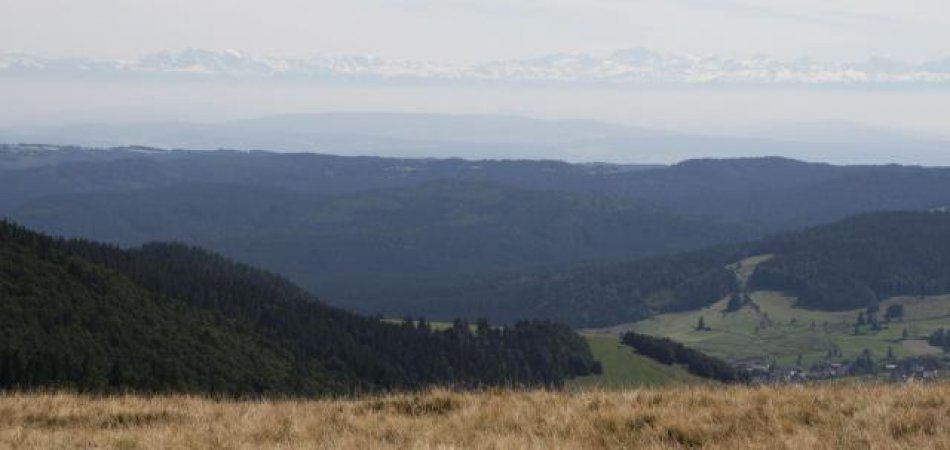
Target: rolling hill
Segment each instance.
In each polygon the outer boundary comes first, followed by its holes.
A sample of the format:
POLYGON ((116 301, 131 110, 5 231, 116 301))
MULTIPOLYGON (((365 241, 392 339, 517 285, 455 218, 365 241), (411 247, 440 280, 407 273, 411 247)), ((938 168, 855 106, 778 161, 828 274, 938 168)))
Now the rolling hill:
POLYGON ((862 212, 926 208, 945 205, 950 197, 950 169, 892 165, 882 166, 839 166, 775 158, 706 159, 689 160, 670 166, 647 166, 604 164, 572 164, 556 161, 435 159, 348 157, 313 154, 285 154, 256 151, 168 151, 141 148, 87 149, 73 147, 0 145, 0 187, 0 206, 5 212, 40 198, 56 195, 151 188, 200 183, 263 186, 311 194, 331 195, 415 186, 434 180, 464 180, 529 189, 616 196, 662 206, 685 216, 699 216, 736 226, 742 224, 759 226, 759 231, 782 231, 839 219, 862 212))
POLYGON ((936 295, 950 292, 950 215, 939 209, 933 212, 873 214, 854 217, 829 225, 773 237, 749 249, 754 254, 774 254, 772 258, 759 265, 749 280, 750 289, 794 292, 799 307, 834 311, 861 308, 891 297, 936 295))
POLYGON ((771 154, 808 160, 837 162, 872 161, 879 163, 927 161, 946 162, 946 138, 902 135, 872 126, 830 122, 792 125, 788 128, 768 129, 747 137, 687 133, 587 120, 546 120, 507 115, 391 113, 385 112, 330 112, 311 114, 284 114, 213 123, 203 122, 162 121, 130 123, 125 117, 120 123, 70 123, 68 118, 64 125, 0 128, 0 141, 95 146, 120 146, 129 145, 210 150, 225 148, 246 150, 265 149, 283 152, 314 152, 353 156, 364 155, 423 158, 431 157, 489 159, 561 159, 571 161, 605 161, 623 163, 669 164, 686 159, 762 156, 764 148, 771 154))
POLYGON ((136 246, 149 241, 178 241, 198 245, 279 273, 346 306, 381 313, 372 300, 395 296, 411 296, 414 287, 444 284, 471 276, 568 266, 587 261, 614 261, 669 253, 737 239, 742 234, 731 228, 685 217, 639 202, 593 194, 578 194, 522 189, 486 183, 447 180, 426 182, 417 186, 322 197, 279 188, 227 184, 181 184, 167 187, 53 196, 29 203, 10 214, 20 222, 55 234, 75 236, 136 246))
POLYGON ((943 350, 928 344, 927 338, 933 331, 950 326, 950 296, 896 297, 881 302, 882 310, 891 305, 902 305, 905 314, 899 319, 884 321, 876 328, 871 325, 855 328, 858 316, 867 313, 865 308, 840 311, 821 311, 795 307, 796 298, 774 291, 757 291, 750 294, 752 307, 745 307, 737 311, 728 311, 727 299, 697 310, 661 314, 644 320, 600 330, 605 339, 614 339, 627 330, 669 338, 711 355, 730 360, 750 359, 806 367, 820 362, 854 360, 867 350, 875 360, 885 359, 890 354, 894 359, 927 356, 942 356, 943 350), (708 330, 697 330, 696 326, 701 316, 708 330))
MULTIPOLYGON (((389 315, 415 310, 452 317, 452 311, 431 305, 458 304, 477 295, 479 306, 465 306, 460 312, 514 319, 535 314, 545 317, 584 308, 583 315, 568 314, 565 318, 584 325, 604 324, 604 320, 637 320, 665 309, 635 306, 623 289, 610 289, 632 269, 581 269, 570 277, 615 279, 589 301, 602 306, 565 307, 559 303, 575 303, 587 281, 573 280, 568 288, 536 275, 536 284, 558 286, 548 302, 529 307, 504 299, 512 289, 521 289, 517 276, 496 278, 505 273, 566 272, 569 266, 629 261, 755 239, 765 235, 828 222, 869 211, 923 209, 950 204, 950 169, 901 166, 837 166, 774 158, 687 161, 671 166, 654 167, 538 161, 408 159, 227 151, 168 151, 142 148, 92 149, 13 145, 0 148, 0 214, 42 231, 133 246, 156 240, 174 240, 200 246, 280 274, 305 287, 323 293, 336 305, 389 315), (476 285, 498 279, 498 300, 453 288, 459 285, 476 285)), ((685 307, 716 300, 701 296, 672 301, 685 307)), ((686 269, 694 283, 707 283, 697 269, 686 269)), ((678 284, 674 277, 666 277, 666 285, 678 284)), ((665 304, 667 300, 653 299, 648 303, 665 304)))
POLYGON ((720 246, 704 250, 625 263, 593 265, 569 270, 514 274, 431 291, 428 296, 420 296, 410 309, 411 313, 441 316, 449 311, 506 320, 519 316, 558 318, 579 327, 601 327, 642 320, 658 314, 691 311, 710 306, 734 293, 765 291, 782 292, 795 299, 791 306, 808 310, 827 311, 853 310, 868 307, 892 297, 948 294, 950 289, 946 279, 949 270, 950 214, 938 210, 931 212, 891 212, 860 215, 831 224, 773 236, 749 243, 720 246))
POLYGON ((463 321, 446 330, 434 330, 423 323, 391 324, 329 307, 284 279, 201 250, 174 244, 152 244, 129 251, 87 241, 53 239, 7 222, 0 222, 0 367, 0 388, 71 388, 87 391, 137 390, 237 394, 324 394, 419 388, 424 386, 559 385, 572 376, 589 374, 595 365, 586 342, 565 326, 546 322, 522 322, 511 327, 492 328, 482 321, 473 333, 463 321))
POLYGON ((950 213, 939 210, 928 212, 892 212, 860 215, 835 223, 769 237, 758 241, 621 264, 604 264, 563 271, 514 275, 469 283, 422 296, 410 309, 413 313, 437 317, 448 312, 489 316, 502 322, 520 314, 559 319, 584 329, 586 335, 614 341, 628 331, 672 339, 716 357, 731 360, 751 359, 807 367, 817 363, 852 361, 866 354, 875 359, 939 356, 945 352, 933 342, 934 333, 950 328, 950 287, 945 280, 949 271, 950 213))

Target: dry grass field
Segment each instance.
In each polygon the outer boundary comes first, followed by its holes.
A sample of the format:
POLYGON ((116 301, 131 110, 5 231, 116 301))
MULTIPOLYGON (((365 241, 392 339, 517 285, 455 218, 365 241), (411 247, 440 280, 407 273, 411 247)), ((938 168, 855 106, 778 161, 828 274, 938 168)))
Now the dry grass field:
POLYGON ((218 401, 188 396, 131 396, 93 397, 64 394, 13 393, 0 396, 0 448, 117 448, 121 449, 296 448, 355 449, 376 448, 445 449, 455 448, 502 449, 611 448, 818 449, 843 448, 866 449, 950 449, 950 385, 851 385, 769 388, 719 387, 654 388, 613 392, 523 392, 497 391, 462 393, 438 390, 423 394, 408 394, 340 400, 218 401))

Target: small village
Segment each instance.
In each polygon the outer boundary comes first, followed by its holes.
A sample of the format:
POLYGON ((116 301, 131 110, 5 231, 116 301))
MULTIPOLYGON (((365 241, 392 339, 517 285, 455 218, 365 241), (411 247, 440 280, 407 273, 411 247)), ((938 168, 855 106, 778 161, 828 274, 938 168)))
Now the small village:
POLYGON ((874 378, 881 381, 902 382, 923 381, 927 382, 950 379, 950 357, 918 357, 892 361, 874 362, 861 356, 854 361, 833 362, 823 361, 815 364, 808 369, 795 365, 783 365, 758 359, 731 362, 736 371, 747 373, 752 384, 766 385, 816 382, 854 377, 874 378))

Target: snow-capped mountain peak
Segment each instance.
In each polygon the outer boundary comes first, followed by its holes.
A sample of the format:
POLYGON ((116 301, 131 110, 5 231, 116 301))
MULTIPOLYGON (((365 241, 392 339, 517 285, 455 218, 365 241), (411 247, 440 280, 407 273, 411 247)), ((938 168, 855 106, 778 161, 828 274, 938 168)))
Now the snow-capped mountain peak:
POLYGON ((442 80, 490 82, 578 82, 615 85, 642 84, 835 84, 950 84, 950 58, 919 64, 877 58, 855 63, 826 63, 804 58, 788 61, 777 60, 763 54, 739 59, 705 56, 667 54, 641 48, 619 50, 603 57, 580 53, 556 53, 528 59, 500 61, 469 65, 454 65, 435 62, 388 59, 372 55, 319 55, 303 59, 253 56, 237 50, 216 51, 192 48, 179 51, 163 51, 149 54, 135 61, 48 58, 22 53, 0 53, 0 76, 26 76, 143 77, 185 77, 243 79, 306 79, 316 80, 330 78, 388 80, 442 80))

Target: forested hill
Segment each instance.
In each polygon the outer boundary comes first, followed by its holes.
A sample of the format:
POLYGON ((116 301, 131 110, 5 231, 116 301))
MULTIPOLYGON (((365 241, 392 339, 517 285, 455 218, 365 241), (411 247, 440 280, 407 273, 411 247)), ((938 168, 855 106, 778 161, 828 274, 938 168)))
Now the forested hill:
POLYGON ((520 317, 551 318, 579 327, 596 327, 636 321, 659 313, 696 309, 714 302, 737 289, 735 274, 726 268, 737 251, 737 247, 718 247, 707 250, 624 263, 591 265, 568 270, 515 274, 477 279, 458 285, 434 289, 415 298, 401 298, 392 303, 390 314, 411 312, 429 317, 449 317, 456 314, 471 317, 488 317, 494 320, 509 322, 520 317))
POLYGON ((90 391, 122 390, 204 392, 228 394, 320 394, 415 388, 436 384, 462 386, 501 385, 558 385, 570 376, 588 374, 596 365, 584 340, 565 326, 547 322, 521 322, 508 328, 495 328, 482 321, 473 330, 461 320, 445 331, 435 331, 425 323, 390 324, 329 307, 281 278, 194 248, 171 244, 154 244, 130 251, 90 242, 57 240, 6 222, 0 222, 0 388, 67 387, 90 391))
POLYGON ((595 265, 568 270, 529 274, 516 274, 472 282, 429 292, 407 308, 413 313, 439 316, 451 313, 485 316, 498 320, 512 320, 516 317, 556 318, 579 327, 598 327, 637 321, 659 313, 700 309, 741 290, 734 271, 734 264, 751 256, 770 255, 770 259, 757 265, 751 276, 748 289, 784 291, 797 299, 798 306, 811 309, 838 310, 862 308, 892 296, 950 293, 950 213, 936 212, 889 212, 860 215, 831 224, 779 235, 744 244, 721 246, 705 250, 626 263, 595 265))
MULTIPOLYGON (((639 284, 626 274, 633 270, 649 275, 653 269, 624 269, 625 262, 751 240, 872 211, 919 210, 950 204, 950 169, 902 166, 839 166, 774 158, 702 159, 661 167, 533 161, 384 158, 230 151, 171 151, 143 148, 96 149, 0 144, 0 215, 42 232, 134 246, 153 241, 181 241, 278 273, 338 306, 370 313, 408 311, 423 303, 437 304, 441 316, 469 313, 513 320, 522 317, 562 317, 580 324, 635 317, 661 310, 679 276, 663 276, 660 290, 615 288, 639 284), (546 272, 558 274, 549 276, 503 277, 505 273, 546 272), (534 302, 535 284, 542 285, 548 301, 534 302), (479 283, 494 283, 498 276, 504 278, 483 297, 479 283), (475 298, 459 310, 446 309, 442 305, 475 298), (562 275, 581 264, 600 264, 595 268, 562 275)), ((708 296, 678 298, 677 306, 704 302, 708 296)))
POLYGON ((886 298, 901 295, 929 295, 950 293, 950 213, 939 211, 931 212, 903 212, 870 214, 853 217, 833 224, 777 236, 749 248, 748 252, 775 254, 774 258, 758 266, 751 279, 751 287, 755 289, 788 291, 797 297, 799 306, 816 309, 843 310, 865 307, 886 298))
POLYGON ((0 144, 0 210, 15 211, 42 198, 100 192, 115 192, 201 183, 265 187, 326 196, 416 186, 432 180, 465 180, 530 189, 580 193, 596 193, 659 204, 683 215, 700 215, 733 224, 754 224, 766 231, 778 231, 835 220, 863 212, 925 208, 945 203, 950 195, 950 169, 892 165, 882 166, 838 166, 773 157, 689 160, 670 166, 646 166, 607 164, 572 164, 556 161, 351 157, 311 154, 285 154, 260 151, 168 151, 138 147, 109 149, 0 144))
POLYGON ((681 216, 647 204, 602 195, 543 191, 469 181, 438 180, 411 187, 376 190, 329 197, 269 187, 203 183, 61 196, 38 201, 14 215, 25 224, 41 226, 45 231, 60 235, 74 235, 132 246, 151 241, 181 241, 218 251, 234 259, 265 267, 290 278, 297 283, 347 307, 373 311, 371 299, 384 299, 418 279, 431 283, 479 274, 563 267, 587 261, 619 261, 698 248, 741 237, 739 230, 681 216))

